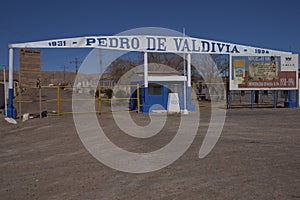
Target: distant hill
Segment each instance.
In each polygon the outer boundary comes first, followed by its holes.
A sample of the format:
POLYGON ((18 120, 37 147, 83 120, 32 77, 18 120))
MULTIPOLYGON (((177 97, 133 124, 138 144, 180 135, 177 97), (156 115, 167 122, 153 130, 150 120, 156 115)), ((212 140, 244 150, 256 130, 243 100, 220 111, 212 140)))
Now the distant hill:
MULTIPOLYGON (((53 71, 43 71, 42 74, 41 80, 41 84, 42 86, 46 86, 52 84, 56 85, 60 84, 69 85, 73 85, 76 76, 75 72, 71 72, 53 71)), ((94 81, 98 81, 99 77, 99 74, 84 74, 78 73, 77 78, 81 81, 90 81, 88 82, 94 81)), ((19 80, 18 76, 19 77, 18 71, 14 71, 14 81, 18 81, 19 80)), ((1 69, 0 74, 0 82, 3 82, 3 72, 1 69)), ((106 79, 110 77, 108 74, 104 74, 101 78, 105 77, 106 79)), ((8 71, 6 71, 6 79, 8 82, 8 71)))

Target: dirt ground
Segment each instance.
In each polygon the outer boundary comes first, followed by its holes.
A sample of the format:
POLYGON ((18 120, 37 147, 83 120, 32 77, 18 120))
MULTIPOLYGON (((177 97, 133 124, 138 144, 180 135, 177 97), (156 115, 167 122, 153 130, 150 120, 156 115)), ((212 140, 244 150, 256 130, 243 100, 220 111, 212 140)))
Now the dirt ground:
MULTIPOLYGON (((214 148, 206 158, 199 159, 198 155, 210 118, 210 111, 202 108, 199 130, 194 142, 184 155, 167 167, 154 172, 141 174, 132 174, 117 171, 106 166, 90 155, 81 142, 75 128, 72 115, 65 115, 58 117, 48 117, 40 119, 32 119, 25 122, 18 121, 17 125, 7 124, 1 114, 0 121, 0 199, 132 199, 291 199, 300 199, 300 109, 289 109, 257 108, 252 110, 247 108, 237 108, 228 111, 224 128, 220 139, 214 148)), ((151 150, 160 148, 169 142, 176 133, 181 115, 169 115, 166 125, 162 131, 152 138, 141 140, 133 140, 129 136, 125 136, 116 126, 110 114, 104 114, 98 117, 103 129, 110 133, 109 138, 124 149, 134 149, 138 152, 151 150)), ((132 117, 139 123, 146 124, 150 121, 147 115, 133 113, 132 117)))

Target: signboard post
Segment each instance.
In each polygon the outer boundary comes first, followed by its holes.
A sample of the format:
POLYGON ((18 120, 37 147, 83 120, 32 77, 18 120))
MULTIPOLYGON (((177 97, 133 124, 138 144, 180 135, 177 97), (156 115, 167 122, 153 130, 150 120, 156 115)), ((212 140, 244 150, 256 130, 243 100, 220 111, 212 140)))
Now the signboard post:
POLYGON ((298 100, 298 109, 300 106, 300 78, 298 81, 298 92, 297 96, 298 100))

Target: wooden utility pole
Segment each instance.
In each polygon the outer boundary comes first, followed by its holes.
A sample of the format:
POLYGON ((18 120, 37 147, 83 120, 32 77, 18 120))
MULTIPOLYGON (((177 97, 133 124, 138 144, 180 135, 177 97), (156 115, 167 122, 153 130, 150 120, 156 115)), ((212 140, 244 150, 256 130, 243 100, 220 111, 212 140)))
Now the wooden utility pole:
POLYGON ((66 82, 66 78, 65 80, 66 76, 66 68, 68 68, 68 67, 64 65, 65 66, 63 66, 59 68, 63 68, 63 72, 64 72, 63 77, 64 85, 66 82))
POLYGON ((74 63, 75 65, 75 70, 77 76, 79 65, 81 62, 78 58, 75 58, 75 59, 70 62, 70 63, 74 63))

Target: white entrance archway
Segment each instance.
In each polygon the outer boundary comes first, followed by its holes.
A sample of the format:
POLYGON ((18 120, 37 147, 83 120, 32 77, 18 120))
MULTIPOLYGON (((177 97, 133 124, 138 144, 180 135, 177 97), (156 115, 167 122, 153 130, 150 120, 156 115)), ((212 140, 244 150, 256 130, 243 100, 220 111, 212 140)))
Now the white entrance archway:
POLYGON ((191 54, 227 54, 231 55, 258 56, 282 56, 291 55, 292 53, 248 46, 224 42, 181 36, 183 37, 173 36, 138 35, 128 35, 126 36, 88 36, 72 38, 67 38, 24 43, 12 44, 9 45, 9 97, 7 109, 7 116, 9 117, 16 118, 16 111, 13 105, 13 58, 13 49, 18 48, 98 48, 114 50, 137 51, 144 52, 144 79, 145 93, 148 94, 148 81, 154 79, 154 77, 148 77, 148 52, 169 53, 186 54, 188 59, 187 74, 180 78, 187 81, 187 92, 191 91, 191 54))

